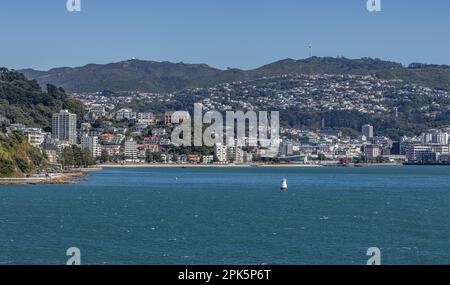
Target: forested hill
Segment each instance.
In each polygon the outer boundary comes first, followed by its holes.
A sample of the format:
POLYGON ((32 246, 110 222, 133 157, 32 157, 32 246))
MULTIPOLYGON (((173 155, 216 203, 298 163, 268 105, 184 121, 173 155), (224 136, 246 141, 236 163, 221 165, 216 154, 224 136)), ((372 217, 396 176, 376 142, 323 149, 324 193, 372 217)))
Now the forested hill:
POLYGON ((439 65, 430 65, 414 63, 406 67, 399 63, 370 58, 352 59, 341 57, 334 58, 330 57, 313 57, 303 60, 285 59, 251 70, 230 69, 224 70, 216 69, 204 64, 192 64, 146 61, 134 59, 108 64, 90 64, 82 67, 70 68, 57 68, 46 71, 39 71, 31 69, 25 69, 21 71, 30 79, 36 79, 41 85, 50 84, 63 87, 70 92, 94 92, 106 90, 119 91, 171 92, 193 87, 209 87, 221 83, 227 83, 235 81, 243 81, 268 76, 277 76, 285 74, 344 74, 375 75, 384 79, 399 79, 429 87, 450 90, 450 67, 439 65))
POLYGON ((67 109, 81 116, 83 112, 83 104, 79 101, 68 98, 64 90, 49 84, 44 92, 35 80, 29 80, 22 74, 18 72, 9 70, 5 68, 0 68, 0 115, 8 120, 12 123, 22 123, 30 127, 34 126, 48 128, 51 126, 51 120, 52 114, 58 112, 62 109, 67 109))

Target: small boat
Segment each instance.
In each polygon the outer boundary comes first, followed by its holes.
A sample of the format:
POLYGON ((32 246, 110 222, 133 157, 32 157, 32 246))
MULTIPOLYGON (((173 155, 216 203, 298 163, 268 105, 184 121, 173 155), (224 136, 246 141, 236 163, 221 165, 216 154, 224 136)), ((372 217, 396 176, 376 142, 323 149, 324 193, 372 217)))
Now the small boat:
POLYGON ((280 188, 282 191, 286 191, 288 187, 287 183, 287 179, 285 178, 283 178, 282 183, 280 188))

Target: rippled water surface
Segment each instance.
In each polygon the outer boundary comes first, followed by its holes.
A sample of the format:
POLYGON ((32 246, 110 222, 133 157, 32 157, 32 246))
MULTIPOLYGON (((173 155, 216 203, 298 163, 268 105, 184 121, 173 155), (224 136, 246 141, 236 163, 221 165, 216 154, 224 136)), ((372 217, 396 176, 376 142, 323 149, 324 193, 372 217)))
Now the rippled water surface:
POLYGON ((95 173, 74 185, 0 186, 0 264, 65 264, 67 247, 80 247, 83 264, 366 264, 368 247, 380 247, 383 264, 450 264, 450 167, 378 167, 373 168, 117 168, 95 173), (282 177, 287 177, 289 188, 285 194, 279 190, 282 177))

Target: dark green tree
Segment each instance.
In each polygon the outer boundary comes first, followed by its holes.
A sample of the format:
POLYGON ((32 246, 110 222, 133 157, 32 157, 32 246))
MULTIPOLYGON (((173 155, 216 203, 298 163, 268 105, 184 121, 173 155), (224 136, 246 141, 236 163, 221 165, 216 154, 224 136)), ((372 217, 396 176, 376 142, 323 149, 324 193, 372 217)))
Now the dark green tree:
POLYGON ((108 163, 110 160, 109 154, 107 150, 105 149, 103 149, 101 153, 100 160, 101 163, 108 163))

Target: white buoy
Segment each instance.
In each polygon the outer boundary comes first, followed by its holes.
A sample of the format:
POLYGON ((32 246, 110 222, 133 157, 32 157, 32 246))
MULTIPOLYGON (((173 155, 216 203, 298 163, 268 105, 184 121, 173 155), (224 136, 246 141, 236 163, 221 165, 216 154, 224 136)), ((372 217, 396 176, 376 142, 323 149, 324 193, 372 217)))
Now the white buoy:
POLYGON ((280 188, 282 191, 286 191, 288 187, 287 183, 287 179, 285 178, 283 178, 282 183, 280 188))

